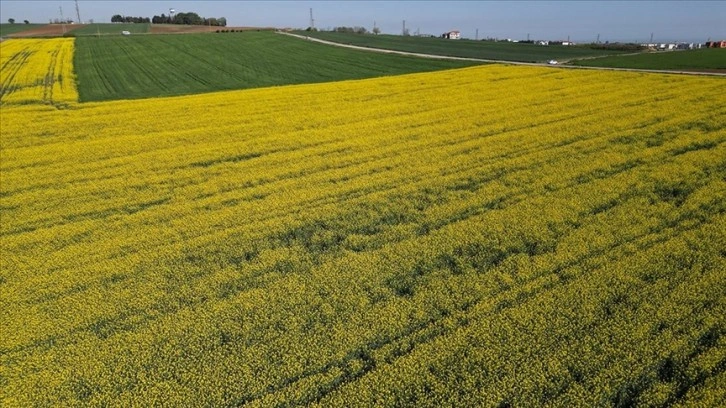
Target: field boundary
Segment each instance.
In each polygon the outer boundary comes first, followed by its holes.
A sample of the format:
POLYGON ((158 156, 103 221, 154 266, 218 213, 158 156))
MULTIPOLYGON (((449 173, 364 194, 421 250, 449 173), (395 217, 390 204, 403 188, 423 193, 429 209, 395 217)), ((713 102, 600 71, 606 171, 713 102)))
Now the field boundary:
POLYGON ((554 65, 546 63, 537 63, 514 61, 465 57, 460 57, 430 54, 402 51, 345 44, 282 31, 276 31, 276 33, 329 45, 351 48, 360 50, 384 53, 395 54, 425 58, 467 61, 472 61, 486 63, 496 63, 514 65, 572 69, 589 69, 613 71, 643 72, 648 73, 671 74, 696 75, 707 76, 726 76, 726 73, 704 72, 676 70, 663 70, 647 69, 625 68, 603 67, 580 66, 564 64, 560 64, 554 65))

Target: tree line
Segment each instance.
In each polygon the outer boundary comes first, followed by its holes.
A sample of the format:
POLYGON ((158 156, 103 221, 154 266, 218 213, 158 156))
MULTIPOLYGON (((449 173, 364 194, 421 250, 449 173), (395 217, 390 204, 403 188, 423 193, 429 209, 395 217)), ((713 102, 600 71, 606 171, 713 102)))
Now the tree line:
MULTIPOLYGON (((367 34, 370 33, 374 34, 380 34, 380 29, 374 26, 370 32, 364 27, 358 26, 353 27, 342 26, 338 27, 335 27, 326 31, 342 33, 367 34)), ((312 32, 323 31, 327 30, 319 30, 314 27, 307 27, 305 31, 312 32)))
POLYGON ((152 21, 147 17, 141 17, 123 16, 119 14, 117 14, 112 16, 111 21, 113 23, 149 23, 152 21))
POLYGON ((112 16, 111 21, 113 23, 142 23, 165 24, 196 25, 218 26, 225 27, 227 22, 225 17, 215 18, 204 18, 193 12, 181 12, 174 15, 166 15, 162 13, 161 15, 154 15, 151 19, 147 17, 139 17, 125 16, 118 14, 112 16))

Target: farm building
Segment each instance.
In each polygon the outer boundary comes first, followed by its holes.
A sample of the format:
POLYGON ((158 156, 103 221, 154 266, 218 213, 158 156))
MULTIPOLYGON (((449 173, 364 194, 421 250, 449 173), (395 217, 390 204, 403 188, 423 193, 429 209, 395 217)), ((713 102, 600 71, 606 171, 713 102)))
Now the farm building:
POLYGON ((659 44, 657 48, 659 50, 673 50, 676 48, 676 44, 672 43, 661 43, 663 44, 659 44))
POLYGON ((723 41, 709 41, 705 43, 707 48, 726 48, 726 40, 721 40, 723 41))
POLYGON ((442 38, 453 39, 460 39, 461 37, 460 31, 450 31, 443 34, 442 33, 442 38))

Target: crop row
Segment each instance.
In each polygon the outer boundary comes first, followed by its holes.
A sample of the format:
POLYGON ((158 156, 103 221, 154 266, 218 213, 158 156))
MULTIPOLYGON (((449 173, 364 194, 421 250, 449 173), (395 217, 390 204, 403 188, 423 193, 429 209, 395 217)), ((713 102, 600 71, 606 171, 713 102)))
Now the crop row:
POLYGON ((69 103, 77 102, 78 98, 73 67, 74 39, 15 39, 2 44, 2 52, 0 56, 0 102, 3 106, 44 103, 63 107, 69 103))
POLYGON ((518 67, 490 66, 398 77, 143 100, 83 104, 62 111, 40 106, 3 107, 0 201, 3 266, 0 278, 2 405, 229 406, 319 405, 324 406, 560 406, 712 404, 723 397, 724 329, 726 153, 725 82, 712 78, 571 71, 518 67))

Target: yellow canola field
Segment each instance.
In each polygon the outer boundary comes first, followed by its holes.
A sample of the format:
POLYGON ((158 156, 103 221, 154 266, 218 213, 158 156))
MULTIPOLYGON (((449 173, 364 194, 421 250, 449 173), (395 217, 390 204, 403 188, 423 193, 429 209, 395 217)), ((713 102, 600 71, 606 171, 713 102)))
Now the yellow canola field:
POLYGON ((73 68, 74 38, 55 38, 53 39, 16 39, 0 42, 0 106, 32 104, 40 103, 61 106, 78 101, 78 96, 73 68))
POLYGON ((39 105, 2 106, 0 182, 0 405, 5 406, 407 406, 715 406, 725 398, 726 288, 726 81, 715 78, 490 65, 465 69, 373 79, 143 100, 77 104, 63 111, 39 105))

